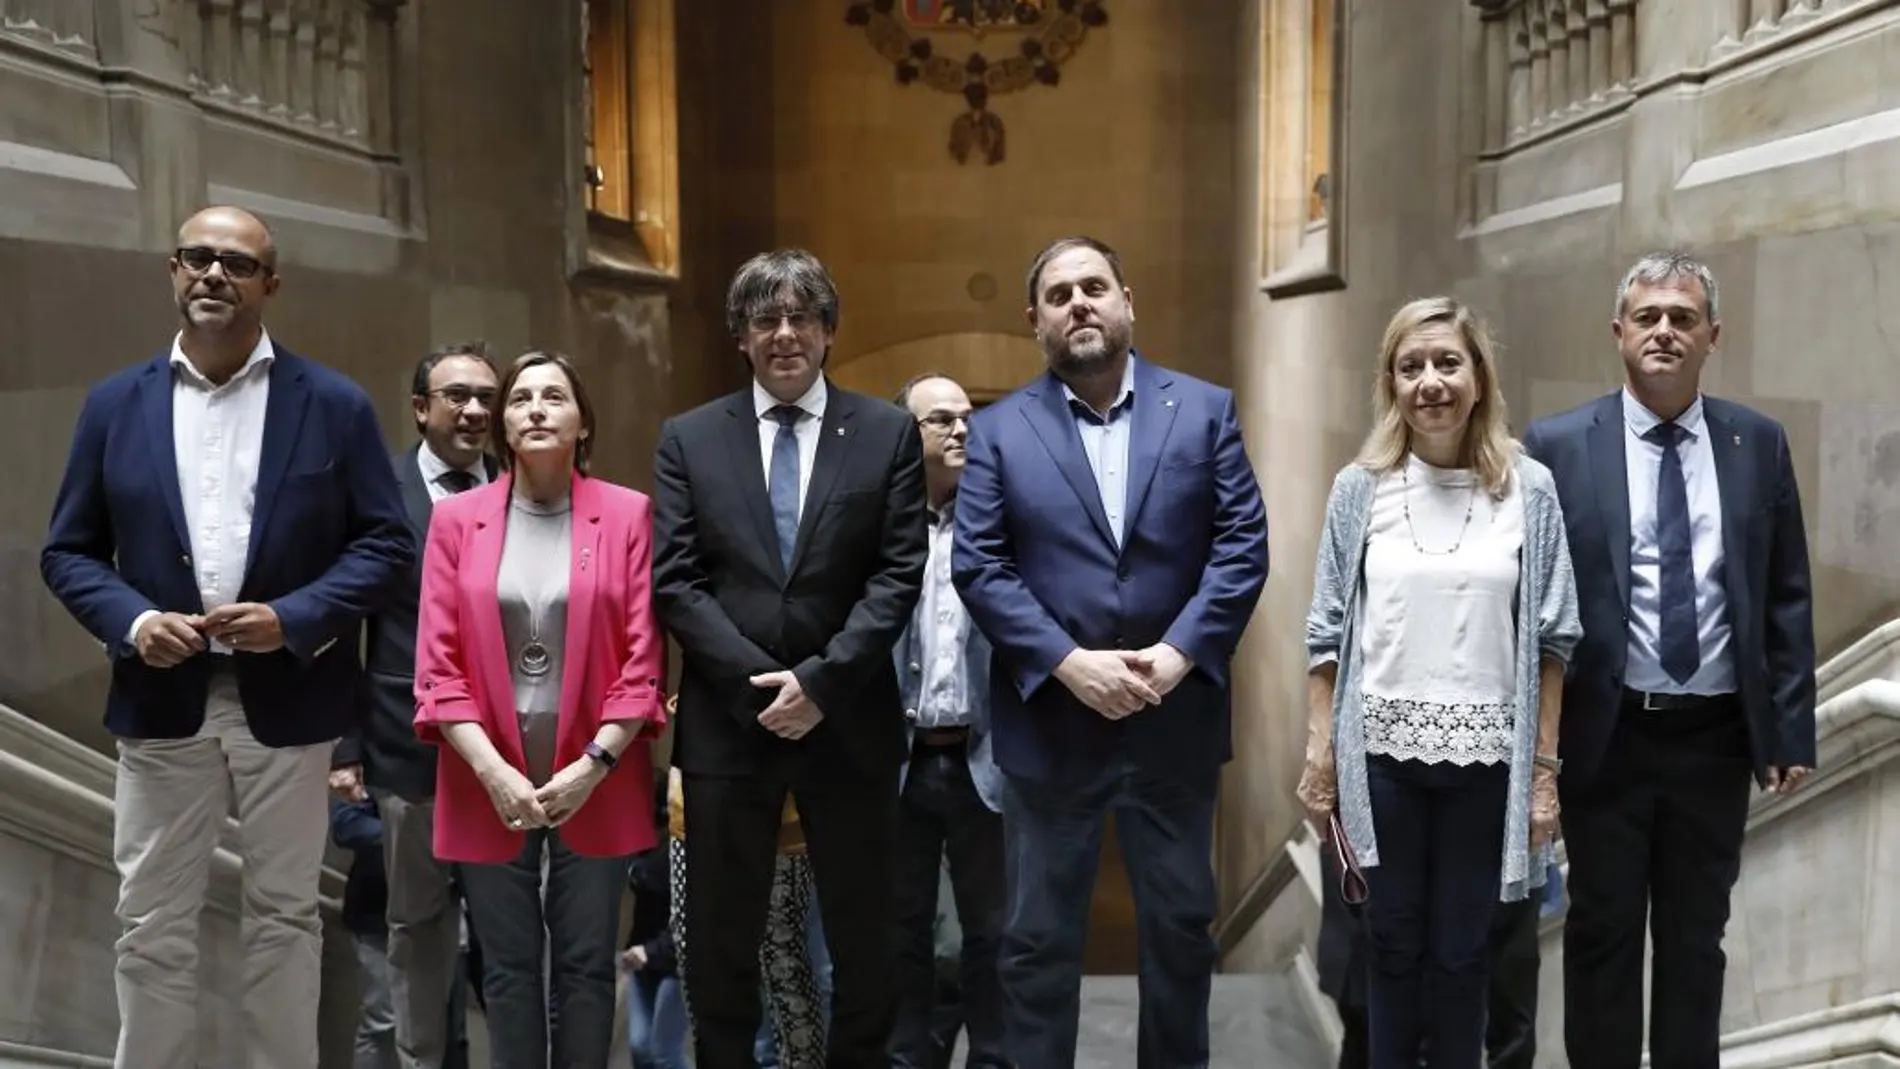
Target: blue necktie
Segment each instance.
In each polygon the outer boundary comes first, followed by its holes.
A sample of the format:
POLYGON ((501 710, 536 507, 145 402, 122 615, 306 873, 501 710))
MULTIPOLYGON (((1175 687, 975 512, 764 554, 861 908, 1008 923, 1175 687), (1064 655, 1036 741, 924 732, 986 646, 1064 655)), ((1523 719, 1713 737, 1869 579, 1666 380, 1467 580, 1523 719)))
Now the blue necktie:
POLYGON ((1657 489, 1656 528, 1660 567, 1659 590, 1659 651, 1662 668, 1679 684, 1687 682, 1695 674, 1700 662, 1691 530, 1686 487, 1678 446, 1689 433, 1675 423, 1665 422, 1650 430, 1644 437, 1662 447, 1657 489))
POLYGON ((794 428, 803 413, 800 408, 790 405, 777 405, 766 414, 780 424, 774 440, 770 464, 769 491, 782 565, 789 575, 796 542, 799 516, 799 452, 794 428))

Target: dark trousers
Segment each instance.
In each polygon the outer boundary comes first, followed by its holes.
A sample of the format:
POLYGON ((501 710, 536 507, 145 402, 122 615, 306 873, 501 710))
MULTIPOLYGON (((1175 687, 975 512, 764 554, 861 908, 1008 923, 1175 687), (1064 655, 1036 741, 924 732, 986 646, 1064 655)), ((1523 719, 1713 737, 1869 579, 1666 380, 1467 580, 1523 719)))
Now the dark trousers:
POLYGON ((1370 894, 1365 909, 1371 962, 1367 981, 1370 1069, 1418 1069, 1422 1046, 1427 1069, 1474 1069, 1482 1063, 1485 1026, 1490 927, 1499 892, 1508 771, 1505 765, 1430 764, 1375 756, 1368 760, 1368 781, 1380 862, 1367 870, 1370 894))
POLYGON ((1106 815, 1113 809, 1136 905, 1140 1004, 1136 1061, 1137 1069, 1174 1069, 1206 1065, 1209 1059, 1208 1003, 1217 950, 1210 930, 1217 900, 1211 864, 1213 817, 1218 777, 1166 778, 1119 764, 1083 783, 1052 785, 1005 777, 1004 816, 1009 900, 999 961, 1009 1058, 1019 1067, 1065 1067, 1075 1065, 1083 952, 1106 815))
POLYGON ((1741 857, 1752 770, 1746 725, 1738 701, 1720 700, 1698 708, 1648 712, 1626 701, 1601 766, 1590 784, 1565 788, 1563 822, 1571 868, 1565 936, 1565 1045, 1572 1069, 1637 1069, 1643 1046, 1645 928, 1654 946, 1649 1014, 1651 1064, 1657 1069, 1717 1069, 1725 960, 1721 945, 1741 857))
POLYGON ((616 1012, 617 941, 620 906, 626 886, 629 857, 589 858, 569 850, 556 830, 529 831, 522 854, 506 864, 462 864, 460 868, 469 907, 480 929, 484 952, 483 977, 493 1069, 540 1069, 607 1064, 616 1012), (542 864, 545 847, 547 864, 544 896, 542 864))
POLYGON ((1522 901, 1497 903, 1494 910, 1490 934, 1488 994, 1488 1017, 1485 1031, 1486 1069, 1532 1069, 1536 1050, 1536 1020, 1541 959, 1539 943, 1541 892, 1534 891, 1522 901))
POLYGON ((759 949, 764 937, 784 801, 789 790, 797 805, 834 972, 833 1002, 826 1065, 832 1069, 884 1069, 895 1004, 891 859, 895 836, 896 767, 869 772, 857 768, 805 764, 788 779, 765 776, 734 778, 690 774, 685 775, 687 969, 695 1031, 695 1065, 702 1069, 752 1069, 761 1016, 759 949))
POLYGON ((898 1004, 891 1045, 892 1069, 928 1069, 933 1063, 933 1009, 938 999, 934 940, 942 862, 946 855, 962 939, 958 989, 969 1037, 969 1067, 1008 1066, 1003 1049, 1002 1001, 997 976, 997 952, 1004 907, 1004 858, 1002 818, 984 805, 970 774, 966 742, 948 746, 915 746, 898 809, 898 831, 894 856, 897 923, 898 1004))

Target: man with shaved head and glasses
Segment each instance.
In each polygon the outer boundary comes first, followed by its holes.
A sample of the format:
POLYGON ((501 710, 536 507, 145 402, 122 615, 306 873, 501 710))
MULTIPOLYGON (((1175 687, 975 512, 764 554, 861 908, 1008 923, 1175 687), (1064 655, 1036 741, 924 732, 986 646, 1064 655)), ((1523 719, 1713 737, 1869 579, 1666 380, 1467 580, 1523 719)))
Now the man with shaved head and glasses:
POLYGON ((265 307, 282 285, 270 231, 248 211, 215 206, 183 225, 169 267, 181 327, 167 349, 95 386, 82 407, 41 559, 43 580, 77 621, 105 646, 111 682, 104 719, 118 746, 114 853, 121 879, 117 951, 118 1069, 185 1069, 197 1065, 198 920, 225 817, 235 811, 243 870, 240 924, 245 960, 241 1000, 246 1064, 316 1069, 321 941, 317 894, 328 828, 325 794, 333 744, 350 720, 363 685, 357 645, 363 619, 384 607, 417 555, 372 404, 353 382, 276 344, 263 325, 265 307))
POLYGON ((822 373, 839 324, 838 291, 821 262, 802 249, 762 253, 742 265, 729 286, 726 326, 753 373, 746 388, 666 422, 656 456, 654 588, 660 617, 683 652, 673 759, 682 772, 686 828, 685 973, 700 1069, 751 1067, 761 1011, 759 959, 785 798, 796 797, 836 979, 827 1066, 884 1066, 895 1003, 891 896, 899 769, 906 756, 906 728, 892 652, 920 596, 927 553, 923 445, 916 418, 891 403, 838 389, 822 373))

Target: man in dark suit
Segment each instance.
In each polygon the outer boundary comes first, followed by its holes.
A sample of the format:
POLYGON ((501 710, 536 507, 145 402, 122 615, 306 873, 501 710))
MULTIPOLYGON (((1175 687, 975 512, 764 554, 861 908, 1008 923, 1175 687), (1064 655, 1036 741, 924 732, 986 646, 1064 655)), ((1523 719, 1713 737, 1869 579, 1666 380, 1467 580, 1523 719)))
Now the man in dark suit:
POLYGON ((760 1017, 758 950, 764 931, 783 801, 790 790, 802 819, 836 978, 828 1066, 883 1066, 893 1013, 891 870, 899 766, 905 756, 905 724, 891 652, 918 599, 927 552, 921 438, 915 419, 892 404, 833 388, 821 374, 839 322, 836 288, 819 260, 804 251, 782 250, 756 256, 741 267, 728 289, 727 324, 754 373, 749 388, 672 419, 662 429, 655 465, 655 588, 659 614, 683 653, 673 760, 682 769, 687 837, 686 960, 700 1069, 750 1066, 760 1017))
POLYGON ((898 1009, 891 1049, 892 1069, 930 1069, 936 1056, 933 1027, 938 988, 934 941, 945 861, 962 933, 956 994, 970 1038, 967 1065, 973 1069, 1006 1067, 996 957, 1005 896, 1001 777, 992 757, 988 709, 991 650, 959 601, 951 576, 956 491, 964 463, 972 403, 963 388, 945 374, 933 372, 914 377, 898 392, 897 403, 910 411, 922 429, 930 537, 923 592, 894 654, 908 732, 908 760, 900 777, 895 890, 899 979, 898 1009))
POLYGON ((1105 815, 1114 810, 1138 906, 1141 1004, 1137 1064, 1145 1068, 1206 1064, 1216 891, 1210 861, 1219 767, 1231 757, 1228 663, 1258 600, 1268 571, 1267 523, 1258 485, 1242 442, 1231 392, 1138 359, 1132 351, 1133 304, 1115 253, 1092 238, 1065 238, 1045 249, 1028 272, 1029 318, 1049 363, 1049 373, 976 415, 959 493, 954 573, 964 604, 995 650, 990 698, 994 754, 1003 771, 1009 902, 1000 958, 1009 1056, 1020 1066, 1067 1066, 1074 1061, 1083 946, 1105 815))
POLYGON ((168 350, 95 386, 80 414, 41 560, 44 581, 78 622, 105 645, 112 669, 105 724, 118 740, 114 851, 121 878, 117 979, 120 1025, 117 1066, 176 1069, 197 1064, 198 915, 225 817, 235 804, 243 857, 244 1037, 253 1062, 283 1067, 316 1065, 320 951, 318 887, 328 823, 324 794, 332 747, 351 719, 363 685, 357 642, 362 620, 382 607, 416 557, 373 407, 355 383, 276 344, 263 328, 264 307, 280 286, 275 248, 265 224, 242 210, 212 207, 183 224, 169 267, 182 327, 168 350))
POLYGON ((1613 327, 1627 375, 1624 389, 1531 426, 1524 448, 1553 472, 1561 496, 1585 633, 1566 678, 1560 743, 1563 828, 1571 865, 1564 951, 1566 1049, 1574 1069, 1636 1069, 1643 1048, 1645 921, 1654 944, 1649 1020, 1651 1063, 1671 1069, 1716 1069, 1725 961, 1721 945, 1740 861, 1752 777, 1771 792, 1794 790, 1815 766, 1815 688, 1808 557, 1798 491, 1785 431, 1765 415, 1700 393, 1700 374, 1720 332, 1716 282, 1706 266, 1686 256, 1657 254, 1636 262, 1620 284, 1613 327))
MULTIPOLYGON (((451 1011, 459 982, 460 905, 452 891, 452 867, 435 859, 433 847, 436 747, 422 743, 415 734, 414 666, 421 569, 419 559, 389 606, 367 622, 367 688, 363 718, 336 747, 330 780, 333 793, 347 803, 373 796, 385 831, 380 839, 386 873, 388 952, 397 1050, 403 1069, 440 1069, 464 1028, 451 1011)), ((497 401, 498 375, 484 343, 475 341, 440 346, 417 362, 412 378, 411 409, 422 440, 392 458, 410 532, 419 546, 425 544, 434 502, 493 480, 499 467, 487 450, 490 419, 497 401)))

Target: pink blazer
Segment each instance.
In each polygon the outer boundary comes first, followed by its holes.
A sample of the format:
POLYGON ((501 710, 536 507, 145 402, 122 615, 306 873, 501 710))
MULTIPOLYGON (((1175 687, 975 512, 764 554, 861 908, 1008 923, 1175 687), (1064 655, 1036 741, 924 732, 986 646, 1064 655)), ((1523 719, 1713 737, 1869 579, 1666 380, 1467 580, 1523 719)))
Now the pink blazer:
MULTIPOLYGON (((655 845, 653 774, 649 746, 667 722, 662 687, 664 640, 651 605, 652 513, 647 495, 593 478, 575 475, 572 492, 572 555, 554 769, 578 760, 604 721, 641 721, 645 728, 581 808, 557 831, 572 850, 587 857, 630 855, 655 845)), ((505 475, 493 484, 443 500, 434 509, 424 553, 415 674, 417 736, 440 747, 433 849, 442 861, 502 864, 520 855, 526 834, 506 828, 470 766, 443 738, 441 725, 466 721, 481 723, 502 757, 525 773, 525 763, 497 591, 512 479, 505 475)))

